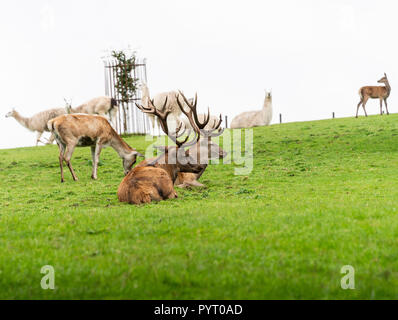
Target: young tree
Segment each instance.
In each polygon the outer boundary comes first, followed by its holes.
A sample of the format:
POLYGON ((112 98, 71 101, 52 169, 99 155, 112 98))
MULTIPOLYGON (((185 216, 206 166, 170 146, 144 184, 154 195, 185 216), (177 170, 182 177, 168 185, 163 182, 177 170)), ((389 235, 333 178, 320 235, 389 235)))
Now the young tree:
POLYGON ((127 117, 129 110, 129 104, 130 100, 134 97, 137 89, 137 83, 138 79, 134 78, 133 74, 133 70, 135 69, 136 56, 135 52, 128 54, 122 50, 119 51, 113 50, 111 55, 118 61, 114 69, 116 78, 115 85, 115 89, 121 105, 123 112, 123 127, 124 133, 127 133, 127 123, 128 119, 127 117))

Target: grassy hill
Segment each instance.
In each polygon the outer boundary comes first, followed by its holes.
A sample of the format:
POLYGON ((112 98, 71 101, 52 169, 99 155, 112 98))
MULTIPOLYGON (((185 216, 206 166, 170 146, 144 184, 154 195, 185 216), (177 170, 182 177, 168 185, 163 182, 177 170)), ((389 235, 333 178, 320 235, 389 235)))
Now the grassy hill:
MULTIPOLYGON (((0 298, 15 299, 124 298, 133 299, 358 299, 398 298, 398 115, 355 119, 351 118, 278 125, 254 129, 254 170, 249 176, 235 176, 233 165, 211 165, 200 180, 208 186, 202 190, 178 190, 178 199, 138 207, 117 202, 116 190, 123 177, 122 162, 111 147, 103 151, 97 182, 90 179, 90 149, 82 148, 76 150, 72 162, 80 181, 73 182, 68 171, 65 172, 66 183, 60 184, 57 146, 0 150, 0 298), (341 290, 341 267, 350 264, 355 268, 355 290, 341 290), (55 290, 42 290, 40 268, 51 264, 55 269, 55 290)), ((149 144, 143 136, 125 139, 141 152, 149 144)))

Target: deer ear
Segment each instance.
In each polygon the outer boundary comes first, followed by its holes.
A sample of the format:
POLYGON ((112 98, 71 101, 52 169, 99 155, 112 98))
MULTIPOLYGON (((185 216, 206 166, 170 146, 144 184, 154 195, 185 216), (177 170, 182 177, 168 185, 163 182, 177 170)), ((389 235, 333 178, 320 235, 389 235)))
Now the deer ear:
POLYGON ((135 152, 136 156, 140 157, 144 157, 145 159, 145 156, 139 152, 135 152))
POLYGON ((151 161, 150 160, 147 164, 147 166, 155 166, 158 161, 159 160, 161 156, 159 156, 157 157, 151 161))
POLYGON ((385 77, 387 77, 386 73, 384 73, 385 77))

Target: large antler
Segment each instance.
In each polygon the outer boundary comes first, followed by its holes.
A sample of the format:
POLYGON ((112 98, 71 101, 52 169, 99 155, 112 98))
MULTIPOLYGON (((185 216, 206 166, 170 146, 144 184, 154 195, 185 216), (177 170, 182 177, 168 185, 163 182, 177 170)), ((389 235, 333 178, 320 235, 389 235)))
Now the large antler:
POLYGON ((178 139, 186 133, 186 127, 181 133, 182 125, 182 121, 174 133, 169 132, 167 121, 168 116, 171 112, 170 108, 166 108, 167 104, 167 98, 166 96, 164 104, 161 111, 155 107, 153 100, 148 99, 148 107, 145 107, 136 103, 136 106, 143 112, 148 114, 152 114, 158 117, 163 131, 177 146, 178 148, 191 146, 195 144, 199 140, 200 136, 195 132, 195 137, 192 141, 187 143, 191 133, 191 130, 188 131, 187 135, 184 140, 180 141, 178 139))
POLYGON ((193 129, 199 134, 207 138, 220 136, 224 131, 224 129, 221 129, 220 126, 222 122, 222 116, 220 113, 220 118, 216 125, 216 120, 214 120, 213 129, 207 130, 204 129, 208 123, 210 119, 210 112, 208 107, 208 113, 204 117, 204 121, 200 122, 198 117, 197 110, 197 94, 195 94, 195 98, 192 104, 188 99, 187 99, 181 91, 179 91, 179 97, 176 95, 177 102, 181 110, 187 117, 193 129), (185 103, 188 107, 190 111, 186 111, 179 100, 180 95, 182 97, 185 103), (218 132, 214 132, 218 130, 218 132))
POLYGON ((206 129, 201 130, 201 134, 206 138, 217 137, 223 134, 225 128, 221 128, 220 126, 222 122, 222 116, 220 113, 220 118, 216 126, 216 120, 214 120, 214 122, 213 129, 205 130, 206 129))

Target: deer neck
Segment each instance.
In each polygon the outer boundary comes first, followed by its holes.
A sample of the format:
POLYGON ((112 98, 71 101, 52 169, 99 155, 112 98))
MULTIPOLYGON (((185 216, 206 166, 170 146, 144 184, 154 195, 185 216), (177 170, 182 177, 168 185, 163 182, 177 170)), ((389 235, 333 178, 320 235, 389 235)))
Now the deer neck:
POLYGON ((174 184, 178 176, 178 173, 179 171, 176 164, 159 164, 159 167, 165 170, 169 175, 174 184))
POLYGON ((391 87, 388 80, 385 82, 385 87, 387 91, 388 96, 389 95, 391 91, 391 87))
POLYGON ((157 158, 153 166, 163 169, 167 172, 173 182, 173 183, 177 180, 179 170, 178 165, 176 162, 176 159, 170 159, 173 161, 169 161, 169 154, 167 153, 168 154, 164 154, 157 158))
POLYGON ((113 134, 112 138, 110 142, 110 146, 117 152, 121 159, 122 158, 123 159, 132 153, 133 151, 129 145, 115 132, 113 132, 113 134))
POLYGON ((13 116, 16 120, 17 121, 23 126, 29 129, 29 120, 31 119, 23 117, 16 111, 15 112, 13 116))

